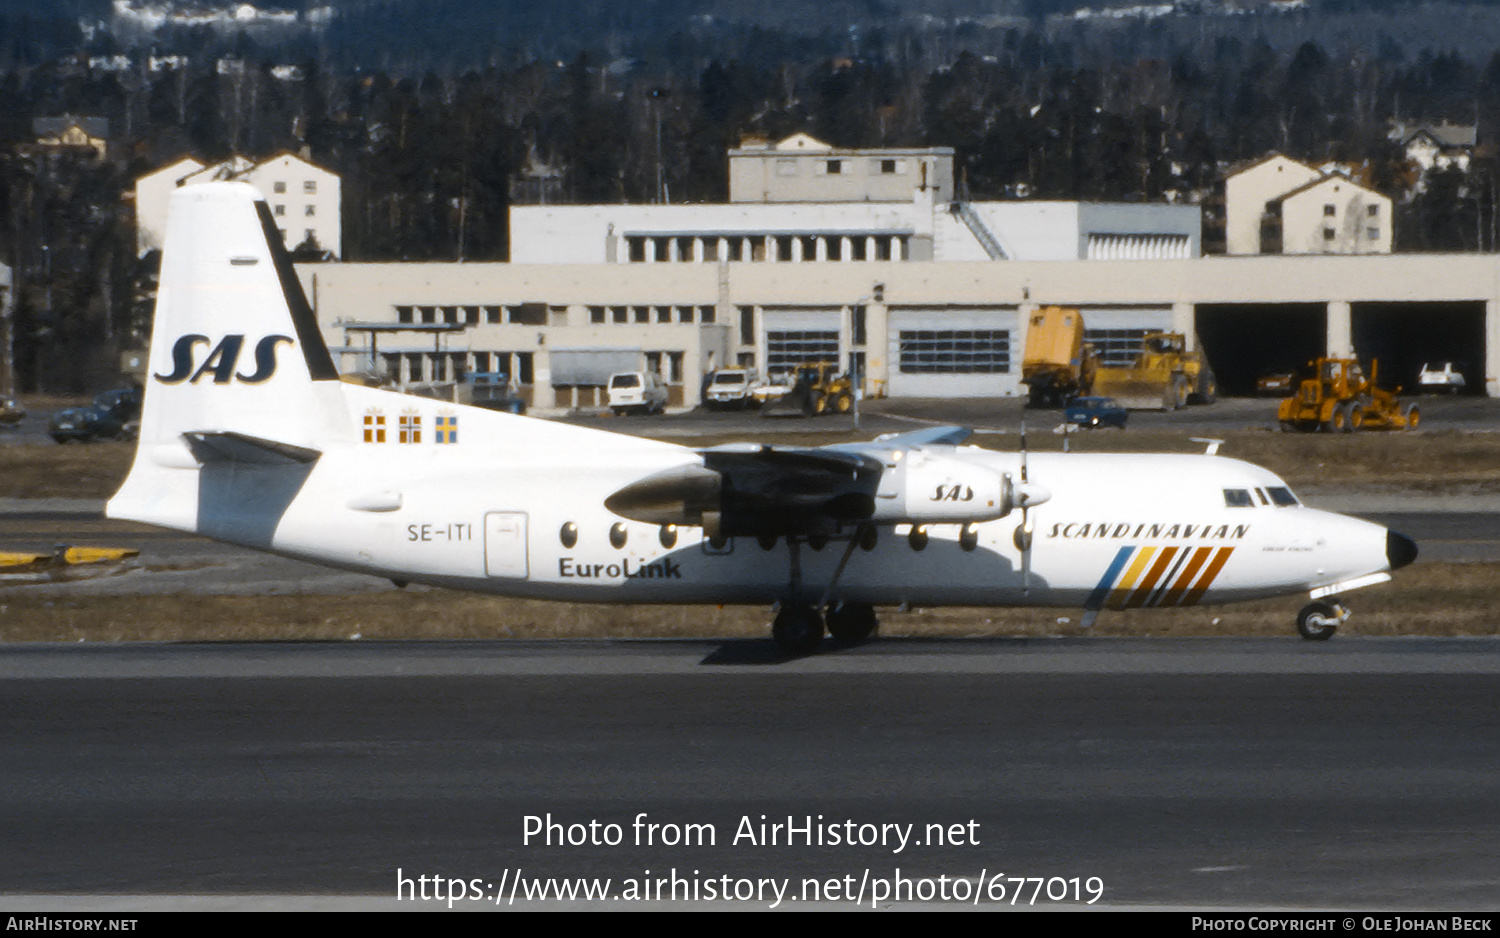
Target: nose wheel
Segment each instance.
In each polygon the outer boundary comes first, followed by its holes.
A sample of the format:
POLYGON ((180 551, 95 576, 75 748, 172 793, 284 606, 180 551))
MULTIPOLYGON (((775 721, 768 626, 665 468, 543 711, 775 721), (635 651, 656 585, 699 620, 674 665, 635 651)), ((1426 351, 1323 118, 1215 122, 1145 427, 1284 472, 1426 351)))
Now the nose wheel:
POLYGON ((1337 601, 1327 602, 1308 603, 1300 612, 1297 618, 1297 631, 1303 639, 1311 641, 1321 641, 1329 639, 1336 631, 1338 627, 1346 621, 1350 614, 1349 610, 1337 601))

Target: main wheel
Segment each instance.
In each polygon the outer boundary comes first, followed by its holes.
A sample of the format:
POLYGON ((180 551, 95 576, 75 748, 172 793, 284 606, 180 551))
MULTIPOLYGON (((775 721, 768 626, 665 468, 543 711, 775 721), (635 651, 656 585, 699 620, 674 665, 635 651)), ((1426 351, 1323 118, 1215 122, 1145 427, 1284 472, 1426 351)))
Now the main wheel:
POLYGON ((1327 429, 1331 432, 1346 432, 1350 431, 1349 420, 1349 406, 1351 402, 1343 402, 1336 405, 1332 411, 1327 429))
POLYGON ((853 399, 852 395, 846 392, 841 392, 833 400, 833 408, 837 414, 847 414, 851 412, 853 407, 853 399))
POLYGON ((1416 404, 1409 403, 1402 406, 1401 413, 1404 420, 1404 429, 1409 430, 1413 430, 1417 428, 1420 422, 1420 411, 1416 404))
POLYGON ((827 613, 827 626, 829 634, 835 639, 844 642, 858 642, 866 639, 874 633, 878 626, 878 618, 873 607, 866 603, 841 603, 827 613))
POLYGON ((816 649, 824 634, 824 624, 822 616, 810 606, 794 606, 780 610, 773 623, 773 638, 782 651, 789 655, 797 656, 809 654, 816 649))
POLYGON ((1303 639, 1311 641, 1321 641, 1329 639, 1336 631, 1339 623, 1337 611, 1329 603, 1315 602, 1307 605, 1300 612, 1297 619, 1297 631, 1303 639))

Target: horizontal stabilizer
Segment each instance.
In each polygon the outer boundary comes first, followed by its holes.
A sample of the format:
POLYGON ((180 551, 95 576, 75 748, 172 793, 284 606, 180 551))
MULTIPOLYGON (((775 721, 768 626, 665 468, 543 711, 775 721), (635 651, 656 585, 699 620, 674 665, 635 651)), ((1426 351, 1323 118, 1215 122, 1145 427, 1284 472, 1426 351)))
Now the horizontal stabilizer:
POLYGON ((196 460, 203 464, 232 463, 271 466, 314 463, 322 454, 318 450, 232 432, 189 432, 182 435, 196 460))
POLYGON ((973 435, 974 431, 970 428, 954 425, 947 425, 893 434, 886 434, 876 437, 876 441, 888 448, 894 448, 930 445, 959 445, 973 435))

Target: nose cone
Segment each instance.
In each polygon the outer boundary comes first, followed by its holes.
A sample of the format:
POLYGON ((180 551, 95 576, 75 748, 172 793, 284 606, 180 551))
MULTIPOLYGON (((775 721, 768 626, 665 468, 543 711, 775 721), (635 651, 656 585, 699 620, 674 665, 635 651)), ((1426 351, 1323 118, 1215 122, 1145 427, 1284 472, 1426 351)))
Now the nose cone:
POLYGON ((1417 544, 1410 538, 1397 532, 1388 530, 1386 551, 1390 568, 1392 570, 1398 569, 1411 563, 1416 559, 1418 552, 1417 544))

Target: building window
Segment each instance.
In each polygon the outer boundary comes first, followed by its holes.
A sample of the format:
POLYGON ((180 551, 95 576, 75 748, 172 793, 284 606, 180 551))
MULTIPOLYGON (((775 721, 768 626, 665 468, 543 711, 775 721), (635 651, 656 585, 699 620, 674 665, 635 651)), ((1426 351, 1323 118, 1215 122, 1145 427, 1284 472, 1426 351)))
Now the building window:
POLYGON ((817 247, 819 239, 815 236, 801 236, 802 261, 815 261, 817 258, 817 247))
POLYGON ((702 323, 711 324, 716 322, 715 307, 711 305, 703 305, 699 307, 699 321, 702 323))
POLYGON ((1367 240, 1374 241, 1379 240, 1380 232, 1378 228, 1372 227, 1366 229, 1367 240))
POLYGON ((315 194, 317 190, 315 181, 308 180, 303 182, 303 190, 305 194, 315 194))
POLYGON ((1323 213, 1325 217, 1334 217, 1336 214, 1336 207, 1332 204, 1325 204, 1323 208, 1323 213))
POLYGON ((738 310, 739 314, 739 326, 740 344, 748 346, 753 345, 755 341, 755 306, 739 306, 738 310))
POLYGON ((650 323, 650 318, 651 308, 647 306, 638 306, 634 308, 634 321, 637 323, 650 323))
POLYGON ((1375 204, 1367 206, 1367 216, 1371 218, 1378 217, 1379 213, 1379 206, 1375 204))
POLYGON ((828 175, 838 175, 842 174, 842 160, 836 159, 830 159, 826 161, 826 171, 828 175))
POLYGON ((663 306, 656 309, 656 321, 659 323, 670 323, 672 319, 672 307, 668 306, 663 306))
POLYGON ((630 236, 626 238, 627 244, 627 253, 628 261, 632 263, 643 263, 646 259, 646 238, 639 236, 630 236))
POLYGON ((436 323, 436 319, 437 311, 436 307, 428 306, 419 307, 421 318, 421 322, 425 324, 432 324, 436 323))
POLYGON ((903 161, 895 159, 881 159, 879 162, 879 170, 881 174, 886 175, 897 174, 904 171, 903 161))
POLYGON ((283 181, 278 181, 273 183, 273 192, 276 194, 281 194, 286 192, 286 183, 283 181))
POLYGON ((441 307, 442 317, 442 321, 446 324, 457 324, 458 320, 458 307, 448 306, 441 307))
POLYGON ((273 212, 274 215, 280 217, 285 215, 285 204, 275 204, 273 212))
POLYGON ((628 307, 620 306, 611 307, 612 322, 619 324, 623 324, 628 322, 628 307))
POLYGON ((591 324, 604 324, 606 321, 606 312, 604 307, 600 306, 589 306, 591 324))
POLYGON ((477 325, 480 320, 480 308, 477 306, 463 306, 464 314, 464 321, 470 325, 477 325))
POLYGON ((485 320, 487 324, 500 324, 502 321, 501 306, 484 306, 485 320))
POLYGON ((988 374, 1009 372, 1009 333, 1005 330, 971 330, 923 331, 901 331, 899 337, 900 372, 910 374, 988 374))
POLYGON ((690 306, 677 307, 677 319, 679 323, 692 323, 694 320, 694 309, 690 306))
POLYGON ((305 217, 315 217, 315 206, 311 204, 305 205, 305 217))
POLYGON ((396 309, 399 323, 410 324, 414 322, 414 310, 412 306, 397 306, 396 309))
POLYGON ((543 326, 547 324, 548 308, 546 304, 540 303, 526 303, 509 308, 507 317, 510 324, 533 326, 543 326))
POLYGON ((1325 241, 1333 241, 1335 238, 1335 230, 1332 228, 1323 228, 1323 237, 1325 241))

